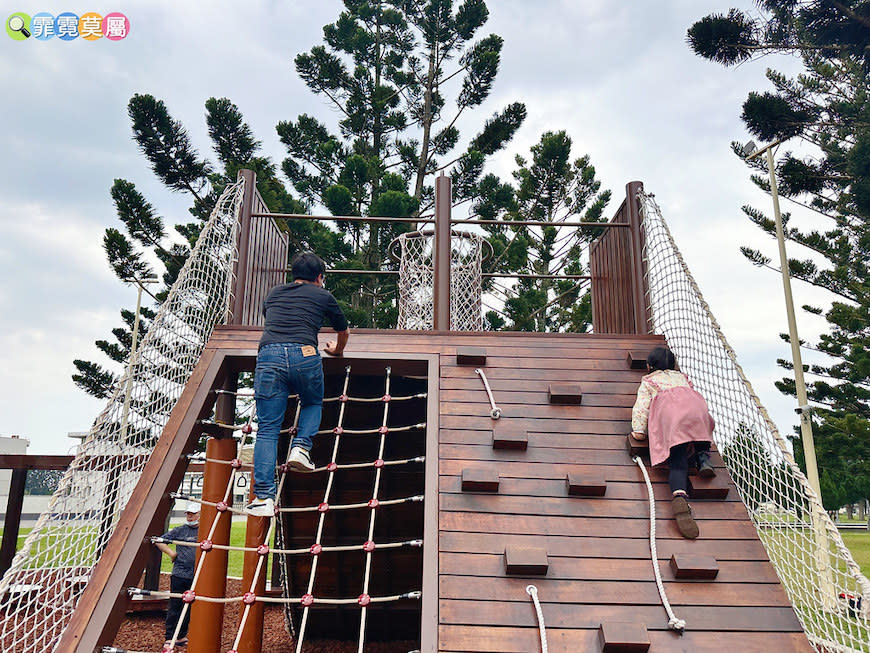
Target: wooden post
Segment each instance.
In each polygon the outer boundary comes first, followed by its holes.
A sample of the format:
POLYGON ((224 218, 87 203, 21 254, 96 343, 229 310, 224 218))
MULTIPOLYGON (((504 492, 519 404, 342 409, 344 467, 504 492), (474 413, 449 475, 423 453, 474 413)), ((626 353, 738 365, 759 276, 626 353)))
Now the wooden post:
MULTIPOLYGON (((264 617, 264 603, 256 602, 249 606, 243 632, 239 641, 238 653, 261 653, 264 617)), ((265 595, 266 579, 266 569, 267 555, 262 561, 263 566, 252 589, 254 575, 261 556, 254 552, 245 552, 244 557, 242 587, 243 592, 253 591, 257 596, 265 595)), ((269 531, 270 518, 248 516, 247 523, 245 546, 255 548, 262 544, 269 544, 265 539, 269 531)), ((254 497, 252 484, 250 497, 254 497)), ((245 605, 240 613, 244 615, 245 605)))
POLYGON ((238 176, 243 179, 245 184, 240 212, 237 247, 238 257, 233 269, 234 278, 233 291, 233 299, 228 324, 243 324, 249 261, 251 225, 254 199, 256 194, 256 174, 251 170, 243 169, 239 171, 238 176))
MULTIPOLYGON (((220 651, 225 604, 196 601, 192 605, 189 632, 189 653, 216 653, 220 651)), ((228 550, 213 549, 207 553, 194 590, 203 596, 225 597, 228 562, 228 550)), ((204 466, 202 497, 204 501, 223 502, 232 473, 230 465, 207 461, 204 466)), ((212 438, 207 441, 206 458, 210 460, 231 461, 236 457, 238 447, 232 437, 212 438)), ((215 407, 215 420, 232 425, 235 415, 235 394, 220 394, 215 407)), ((218 513, 214 506, 202 505, 198 536, 199 542, 206 538, 218 513)), ((230 544, 231 513, 225 513, 221 518, 211 540, 213 544, 226 545, 230 544)), ((235 392, 238 382, 238 374, 230 373, 223 385, 223 389, 235 392)), ((227 502, 231 506, 233 494, 231 490, 227 502)), ((203 553, 198 551, 197 562, 203 553)))
POLYGON ((645 263, 643 259, 643 234, 641 228, 641 218, 637 196, 643 189, 643 182, 636 181, 626 184, 626 206, 630 231, 631 289, 632 295, 631 299, 634 306, 634 334, 645 334, 650 333, 650 309, 648 305, 647 296, 645 269, 645 263))
POLYGON ((27 473, 27 469, 23 468, 12 469, 11 482, 7 503, 2 542, 0 546, 0 577, 4 574, 10 567, 16 551, 20 524, 27 473))
POLYGON ((450 331, 450 306, 451 242, 451 204, 452 200, 451 179, 443 174, 436 178, 435 197, 435 229, 433 259, 434 277, 433 300, 434 304, 433 323, 434 330, 450 331))

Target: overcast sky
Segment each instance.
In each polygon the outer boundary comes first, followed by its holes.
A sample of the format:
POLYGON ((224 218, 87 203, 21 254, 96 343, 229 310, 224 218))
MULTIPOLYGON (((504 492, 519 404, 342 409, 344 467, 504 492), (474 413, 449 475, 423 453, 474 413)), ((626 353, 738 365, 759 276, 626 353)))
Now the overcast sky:
MULTIPOLYGON (((74 444, 65 434, 88 429, 104 404, 78 390, 71 380, 74 357, 103 361, 93 344, 120 323, 118 308, 135 306, 135 289, 120 284, 108 268, 101 246, 104 228, 118 224, 108 191, 116 177, 133 181, 170 225, 186 221, 189 198, 164 190, 133 143, 125 105, 134 93, 150 93, 163 100, 174 118, 183 121, 200 152, 211 156, 203 106, 207 97, 227 97, 236 103, 276 164, 285 156, 274 129, 277 122, 309 112, 334 125, 337 116, 297 78, 292 58, 322 41, 322 26, 336 19, 343 4, 338 0, 176 2, 172 0, 150 0, 98 7, 102 12, 123 11, 130 20, 130 36, 120 41, 13 40, 0 32, 0 153, 0 434, 28 437, 32 454, 64 453, 74 444)), ((685 43, 686 29, 699 17, 736 6, 753 11, 750 0, 489 0, 490 19, 484 30, 505 38, 500 71, 488 102, 467 120, 466 138, 493 113, 514 100, 525 102, 529 115, 514 141, 492 166, 494 173, 508 175, 515 153, 526 153, 546 130, 565 129, 574 141, 574 155, 589 154, 604 187, 613 190, 612 214, 630 181, 639 180, 656 196, 679 247, 746 372, 782 432, 792 432, 794 402, 772 388, 781 375, 774 359, 791 355, 777 335, 787 330, 779 276, 750 266, 739 253, 739 245, 756 246, 775 258, 775 242, 764 239, 742 214, 739 206, 749 203, 769 212, 770 199, 749 182, 746 170, 729 149, 729 141, 747 138, 738 114, 748 91, 766 89, 765 67, 795 72, 800 67, 794 59, 773 57, 728 70, 694 56, 685 43)), ((26 13, 85 13, 94 7, 67 1, 15 6, 26 13)), ((820 318, 799 315, 800 336, 812 340, 825 324, 820 318)), ((824 304, 824 297, 797 283, 794 303, 824 304)))

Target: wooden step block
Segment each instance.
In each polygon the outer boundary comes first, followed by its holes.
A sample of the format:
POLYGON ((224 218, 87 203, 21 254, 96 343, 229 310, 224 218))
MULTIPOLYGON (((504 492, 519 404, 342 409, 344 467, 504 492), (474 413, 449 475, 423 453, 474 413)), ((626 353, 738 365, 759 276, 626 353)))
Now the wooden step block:
POLYGON ((670 565, 676 579, 712 580, 716 578, 719 570, 717 562, 713 557, 695 554, 675 554, 671 556, 670 565))
POLYGON ((492 468, 463 468, 461 477, 462 481, 461 486, 463 492, 498 492, 500 479, 498 471, 492 468))
POLYGON ((509 420, 500 420, 495 423, 493 430, 493 449, 527 450, 528 446, 528 435, 526 429, 517 423, 509 420))
POLYGON ((730 487, 725 477, 725 470, 719 469, 716 476, 709 478, 703 478, 696 475, 690 476, 688 490, 690 498, 694 499, 711 500, 722 500, 726 499, 730 490, 730 487))
POLYGON ((649 650, 650 644, 646 626, 642 623, 606 622, 599 625, 599 640, 602 646, 602 653, 626 653, 645 652, 649 650))
POLYGON ((603 472, 589 472, 585 473, 573 472, 568 472, 566 479, 568 494, 572 496, 604 496, 606 491, 606 480, 603 472))
POLYGON ((548 571, 548 562, 547 549, 535 547, 509 546, 505 548, 505 564, 506 574, 511 575, 546 575, 548 571))
POLYGON ((571 405, 580 405, 582 398, 581 387, 577 384, 550 384, 548 390, 550 404, 571 405))
POLYGON ((627 354, 627 362, 630 369, 646 370, 647 364, 647 352, 632 351, 627 354))
POLYGON ((635 439, 631 433, 627 437, 627 446, 630 456, 640 456, 647 459, 649 458, 649 444, 648 439, 640 440, 635 439))
POLYGON ((457 347, 456 352, 456 361, 458 365, 465 365, 482 366, 486 365, 486 349, 478 347, 457 347))

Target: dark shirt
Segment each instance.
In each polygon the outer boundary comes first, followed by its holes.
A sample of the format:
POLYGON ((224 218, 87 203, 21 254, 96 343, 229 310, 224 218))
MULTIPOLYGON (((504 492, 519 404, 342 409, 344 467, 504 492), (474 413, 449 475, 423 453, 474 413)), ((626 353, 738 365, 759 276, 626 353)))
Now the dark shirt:
POLYGON ((293 343, 318 347, 318 334, 326 316, 335 331, 344 331, 348 327, 346 318, 331 293, 319 286, 309 283, 290 283, 277 286, 270 291, 263 304, 265 323, 259 346, 274 343, 293 343))
MULTIPOLYGON (((177 555, 174 561, 171 575, 182 578, 190 579, 194 578, 196 547, 176 545, 176 551, 177 555)), ((193 542, 197 542, 198 531, 198 527, 193 527, 185 524, 174 528, 162 536, 162 538, 176 541, 193 542)))

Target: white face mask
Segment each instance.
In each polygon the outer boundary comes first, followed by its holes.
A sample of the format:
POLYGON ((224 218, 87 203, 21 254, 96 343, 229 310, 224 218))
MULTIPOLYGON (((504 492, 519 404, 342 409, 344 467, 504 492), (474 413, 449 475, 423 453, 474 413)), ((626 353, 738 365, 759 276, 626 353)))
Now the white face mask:
POLYGON ((198 518, 194 520, 186 520, 186 525, 193 527, 198 527, 199 522, 198 518))

